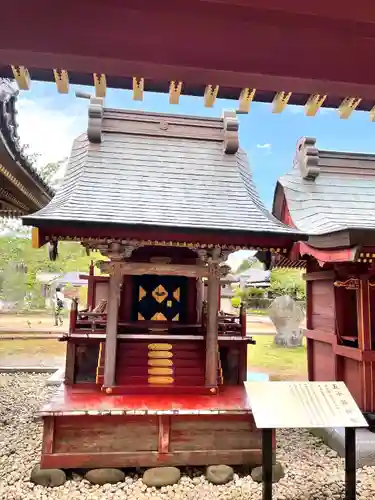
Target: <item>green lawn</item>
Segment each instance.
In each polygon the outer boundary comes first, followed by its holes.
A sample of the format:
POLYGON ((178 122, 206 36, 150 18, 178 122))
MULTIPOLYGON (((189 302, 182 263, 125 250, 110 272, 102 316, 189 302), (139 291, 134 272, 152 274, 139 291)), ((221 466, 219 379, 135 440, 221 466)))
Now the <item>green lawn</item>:
MULTIPOLYGON (((251 371, 268 373, 273 380, 300 380, 306 378, 307 374, 307 360, 306 347, 292 348, 286 348, 277 346, 273 344, 273 335, 260 335, 252 337, 256 340, 256 345, 249 345, 248 350, 248 369, 251 371)), ((55 360, 65 358, 66 343, 51 339, 40 340, 28 339, 26 340, 4 340, 0 341, 0 363, 5 366, 8 362, 12 364, 17 362, 19 365, 30 364, 34 366, 40 363, 46 365, 54 365, 55 360)))
POLYGON ((264 335, 260 336, 252 336, 256 342, 256 345, 248 345, 248 370, 268 373, 273 380, 299 380, 307 378, 307 353, 305 343, 303 347, 291 348, 280 347, 273 344, 274 335, 264 335))
POLYGON ((263 316, 267 316, 268 314, 268 310, 266 309, 252 309, 250 308, 246 310, 247 314, 263 316))

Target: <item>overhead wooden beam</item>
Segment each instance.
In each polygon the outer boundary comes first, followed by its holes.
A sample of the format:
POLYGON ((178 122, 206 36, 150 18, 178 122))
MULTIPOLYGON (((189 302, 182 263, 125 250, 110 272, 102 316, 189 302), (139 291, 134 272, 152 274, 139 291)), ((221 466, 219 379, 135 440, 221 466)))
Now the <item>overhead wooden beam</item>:
POLYGON ((219 90, 219 86, 207 85, 205 89, 204 98, 204 106, 207 107, 212 107, 215 103, 219 90))
POLYGON ((338 110, 340 118, 343 119, 348 119, 351 115, 353 111, 357 108, 360 103, 362 99, 357 97, 346 97, 342 102, 338 110))
POLYGON ((250 106, 252 101, 253 101, 256 91, 256 89, 247 88, 243 88, 241 92, 239 99, 239 111, 243 113, 248 113, 250 110, 250 106))
POLYGON ((29 90, 30 88, 30 77, 28 69, 23 66, 13 66, 14 65, 11 66, 14 78, 16 81, 19 89, 22 90, 29 90))
POLYGON ((183 85, 182 81, 172 81, 170 82, 169 93, 169 103, 172 104, 179 104, 179 100, 182 89, 182 85, 183 85))
POLYGON ((282 91, 277 93, 276 94, 273 100, 272 114, 273 113, 277 114, 280 113, 284 110, 287 105, 289 100, 292 95, 292 92, 286 92, 282 91))
POLYGON ((316 94, 312 94, 306 103, 305 108, 305 112, 306 116, 315 116, 320 108, 323 104, 327 97, 327 95, 316 94))
POLYGON ((93 76, 94 80, 95 92, 96 97, 104 98, 106 95, 107 84, 106 83, 106 74, 94 73, 93 76))
MULTIPOLYGON (((145 274, 164 275, 171 275, 193 277, 208 277, 208 268, 197 265, 173 264, 153 263, 131 262, 121 262, 120 267, 122 275, 141 275, 145 274)), ((101 271, 105 273, 111 273, 113 268, 114 262, 101 262, 100 267, 101 271)))
POLYGON ((141 78, 133 77, 133 100, 139 101, 143 101, 144 89, 144 78, 141 78))

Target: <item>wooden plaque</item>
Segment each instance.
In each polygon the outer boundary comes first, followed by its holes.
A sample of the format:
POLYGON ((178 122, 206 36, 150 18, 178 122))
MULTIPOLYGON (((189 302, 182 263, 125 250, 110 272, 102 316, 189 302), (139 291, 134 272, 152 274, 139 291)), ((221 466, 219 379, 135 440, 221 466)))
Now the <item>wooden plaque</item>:
POLYGON ((343 382, 307 382, 245 382, 246 390, 257 427, 261 429, 266 428, 312 428, 335 427, 369 427, 361 412, 346 386, 343 382))

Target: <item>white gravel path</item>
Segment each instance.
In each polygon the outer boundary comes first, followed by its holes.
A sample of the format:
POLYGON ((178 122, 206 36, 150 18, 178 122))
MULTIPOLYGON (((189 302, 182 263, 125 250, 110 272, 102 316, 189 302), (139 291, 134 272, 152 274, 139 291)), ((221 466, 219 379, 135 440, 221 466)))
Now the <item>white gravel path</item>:
MULTIPOLYGON (((235 474, 234 481, 223 486, 215 486, 208 483, 204 477, 196 472, 189 477, 184 475, 178 485, 157 490, 153 488, 148 489, 136 475, 128 476, 125 482, 115 485, 93 486, 76 475, 71 478, 62 486, 54 489, 35 486, 29 482, 30 472, 39 459, 42 425, 34 417, 36 411, 55 389, 45 387, 46 375, 0 375, 0 500, 46 500, 50 499, 87 500, 118 500, 122 499, 143 500, 198 500, 202 498, 206 500, 261 500, 261 485, 253 482, 250 476, 240 476, 235 474)), ((344 476, 342 459, 337 458, 336 454, 307 432, 303 431, 284 431, 278 433, 278 458, 286 467, 286 475, 275 487, 275 498, 281 500, 326 499, 343 499, 344 476)), ((375 498, 375 467, 361 469, 358 473, 358 500, 375 498)))

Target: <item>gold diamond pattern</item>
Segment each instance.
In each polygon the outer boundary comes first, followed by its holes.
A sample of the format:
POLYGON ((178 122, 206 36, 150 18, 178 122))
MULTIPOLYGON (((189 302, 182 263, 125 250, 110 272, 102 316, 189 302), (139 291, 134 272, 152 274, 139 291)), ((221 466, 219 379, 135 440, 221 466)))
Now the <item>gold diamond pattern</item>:
POLYGON ((168 293, 166 289, 165 289, 163 285, 160 285, 154 289, 152 293, 153 298, 159 303, 161 303, 168 297, 168 293))
POLYGON ((141 301, 147 294, 147 293, 141 285, 139 288, 139 301, 141 301))

